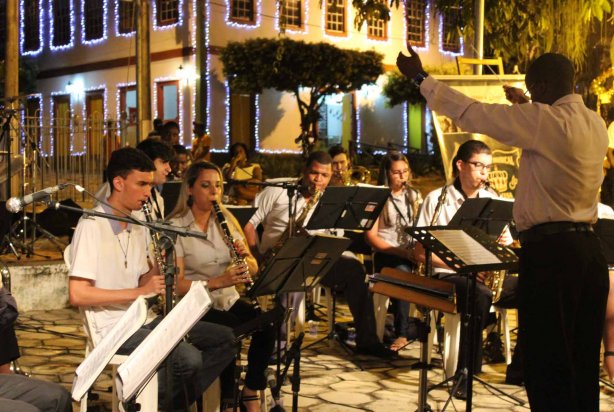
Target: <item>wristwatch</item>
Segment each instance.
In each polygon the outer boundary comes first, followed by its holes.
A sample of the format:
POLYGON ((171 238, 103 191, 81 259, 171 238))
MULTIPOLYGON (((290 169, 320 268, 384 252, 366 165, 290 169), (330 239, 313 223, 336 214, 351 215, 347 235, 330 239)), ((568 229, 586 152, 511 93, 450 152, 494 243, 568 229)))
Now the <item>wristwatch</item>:
POLYGON ((417 86, 420 86, 423 81, 430 75, 424 71, 420 71, 413 79, 413 80, 417 86))

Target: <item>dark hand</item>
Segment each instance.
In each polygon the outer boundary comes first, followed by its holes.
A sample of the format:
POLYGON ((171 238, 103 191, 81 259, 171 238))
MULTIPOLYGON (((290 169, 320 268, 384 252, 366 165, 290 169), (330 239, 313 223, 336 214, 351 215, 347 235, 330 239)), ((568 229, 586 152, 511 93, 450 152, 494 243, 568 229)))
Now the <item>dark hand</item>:
POLYGON ((419 55, 412 49, 411 45, 407 44, 407 48, 409 52, 410 56, 406 56, 401 52, 398 54, 396 63, 399 70, 407 77, 413 79, 419 72, 423 71, 422 64, 419 55))

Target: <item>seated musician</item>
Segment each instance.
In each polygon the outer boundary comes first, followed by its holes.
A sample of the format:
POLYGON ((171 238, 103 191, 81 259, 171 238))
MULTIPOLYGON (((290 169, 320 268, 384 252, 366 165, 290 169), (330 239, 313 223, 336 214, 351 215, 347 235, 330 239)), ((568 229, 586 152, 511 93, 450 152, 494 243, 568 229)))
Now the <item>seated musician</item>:
MULTIPOLYGON (((453 183, 430 192, 425 198, 418 217, 417 226, 447 225, 465 200, 471 198, 486 197, 491 198, 497 195, 485 187, 492 164, 492 157, 490 148, 481 141, 469 140, 460 146, 453 160, 453 183), (444 189, 447 193, 439 210, 438 216, 434 215, 442 198, 441 194, 444 189)), ((447 266, 443 261, 433 254, 433 264, 437 277, 455 284, 457 299, 457 307, 462 314, 464 310, 467 293, 466 286, 466 276, 458 275, 447 266)), ((480 273, 477 280, 475 302, 475 313, 478 331, 482 331, 487 325, 490 310, 492 303, 492 291, 483 284, 486 274, 480 273)), ((504 282, 502 295, 498 304, 506 307, 515 306, 517 277, 507 276, 504 282)), ((482 334, 478 332, 475 346, 474 370, 477 374, 481 371, 482 357, 482 334)), ((415 256, 417 261, 424 262, 425 258, 425 251, 420 243, 416 243, 415 256)), ((461 348, 458 362, 457 371, 464 369, 468 361, 465 357, 465 353, 461 348)), ((509 244, 512 240, 508 230, 500 237, 503 243, 509 244)), ((466 386, 462 385, 459 391, 454 396, 463 399, 466 395, 466 386)), ((466 343, 467 337, 461 330, 460 345, 462 349, 466 343)))
MULTIPOLYGON (((247 181, 262 182, 262 170, 259 164, 255 163, 251 163, 248 159, 248 149, 245 144, 238 142, 230 146, 229 153, 231 158, 230 162, 224 165, 222 169, 223 176, 227 181, 231 180, 236 181, 247 181)), ((228 193, 231 204, 246 205, 252 203, 256 195, 260 191, 260 186, 254 185, 249 185, 233 184, 229 189, 228 193)))
MULTIPOLYGON (((244 235, 237 221, 221 204, 223 189, 222 175, 218 167, 212 163, 201 161, 190 166, 185 174, 177 206, 170 216, 171 223, 178 226, 205 233, 207 240, 191 237, 178 237, 176 246, 179 273, 176 291, 181 296, 189 290, 192 280, 206 280, 214 300, 213 308, 206 313, 203 320, 232 327, 236 327, 258 316, 259 312, 252 304, 240 299, 236 287, 250 282, 250 274, 255 274, 258 269, 256 261, 243 241, 244 235), (234 242, 233 246, 237 256, 242 257, 236 262, 232 261, 226 237, 214 208, 214 201, 218 205, 234 242)), ((259 410, 258 391, 266 388, 265 370, 269 359, 273 351, 275 334, 272 326, 253 333, 248 354, 248 366, 245 385, 240 396, 244 405, 250 412, 259 410)), ((220 376, 223 405, 224 409, 232 410, 234 386, 235 365, 232 361, 220 376)))
POLYGON ((328 152, 332 159, 332 174, 329 186, 345 186, 351 184, 351 161, 347 151, 342 145, 337 145, 330 148, 328 152))
MULTIPOLYGON (((354 319, 356 332, 356 346, 357 352, 380 357, 390 358, 395 354, 380 344, 375 331, 375 326, 373 302, 368 290, 365 271, 363 265, 354 257, 344 255, 334 265, 321 281, 322 285, 343 291, 354 319)), ((267 187, 256 197, 255 204, 258 208, 244 229, 248 244, 255 256, 261 257, 276 245, 288 227, 288 197, 286 189, 277 187, 267 187), (264 231, 259 245, 256 229, 261 223, 264 231)), ((317 191, 321 192, 325 190, 330 181, 332 172, 332 159, 326 152, 318 151, 312 153, 306 161, 300 181, 299 194, 296 200, 296 216, 299 217, 313 198, 317 191)), ((306 224, 313 211, 314 205, 302 224, 306 224)))
MULTIPOLYGON (((123 315, 137 297, 164 293, 164 278, 159 273, 158 266, 150 263, 147 257, 148 233, 143 226, 97 217, 83 217, 78 223, 71 243, 65 251, 69 268, 69 297, 71 304, 91 313, 90 331, 102 339, 123 315)), ((166 387, 164 378, 158 381, 159 399, 165 399, 165 394, 171 391, 174 409, 181 409, 194 402, 215 379, 233 358, 236 352, 230 327, 199 321, 191 328, 189 342, 181 341, 173 350, 170 355, 174 384, 172 388, 166 387)), ((106 204, 97 206, 94 210, 113 214, 119 217, 134 216, 148 199, 154 180, 155 164, 142 151, 128 147, 113 151, 107 167, 107 177, 111 190, 106 204)), ((118 354, 129 355, 162 319, 158 318, 138 329, 119 349, 118 354)))
MULTIPOLYGON (((411 171, 408 160, 402 153, 394 151, 386 155, 382 160, 379 176, 378 184, 388 186, 391 190, 391 196, 387 201, 379 217, 370 231, 365 234, 365 238, 375 252, 374 261, 374 269, 377 274, 383 267, 389 267, 408 272, 413 272, 416 267, 413 257, 413 240, 403 229, 413 226, 417 217, 418 209, 423 200, 420 193, 409 185, 411 177, 411 171)), ((396 338, 390 348, 396 352, 408 344, 408 339, 415 337, 415 331, 410 330, 409 309, 409 303, 398 299, 391 299, 394 315, 394 323, 396 338)))

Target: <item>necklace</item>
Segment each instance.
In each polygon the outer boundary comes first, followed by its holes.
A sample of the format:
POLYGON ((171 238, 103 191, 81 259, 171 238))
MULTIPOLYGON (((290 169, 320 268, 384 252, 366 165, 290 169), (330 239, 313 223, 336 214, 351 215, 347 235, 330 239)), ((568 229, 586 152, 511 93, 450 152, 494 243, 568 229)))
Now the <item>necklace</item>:
POLYGON ((126 248, 123 247, 119 237, 119 233, 117 236, 117 239, 121 250, 124 256, 124 266, 127 270, 127 257, 129 246, 131 232, 132 231, 128 230, 128 237, 126 245, 126 248))

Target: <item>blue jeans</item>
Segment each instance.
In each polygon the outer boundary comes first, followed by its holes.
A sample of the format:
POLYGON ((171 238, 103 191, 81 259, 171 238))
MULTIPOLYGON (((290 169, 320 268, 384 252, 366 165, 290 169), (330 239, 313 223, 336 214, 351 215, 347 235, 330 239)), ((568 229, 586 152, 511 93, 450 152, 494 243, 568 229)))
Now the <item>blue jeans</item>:
MULTIPOLYGON (((201 396, 204 390, 219 376, 222 371, 234 358, 237 352, 237 347, 234 343, 233 330, 225 326, 199 321, 189 332, 187 341, 181 341, 168 357, 172 369, 173 385, 172 391, 173 407, 177 409, 185 408, 201 396)), ((119 354, 130 354, 162 319, 158 318, 141 328, 126 341, 118 351, 119 354)), ((164 406, 165 396, 165 363, 159 367, 159 404, 164 406)))

